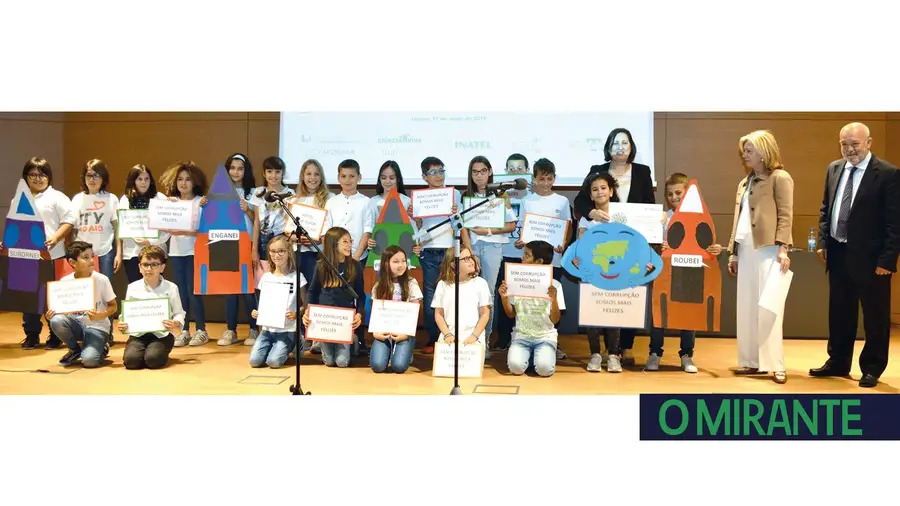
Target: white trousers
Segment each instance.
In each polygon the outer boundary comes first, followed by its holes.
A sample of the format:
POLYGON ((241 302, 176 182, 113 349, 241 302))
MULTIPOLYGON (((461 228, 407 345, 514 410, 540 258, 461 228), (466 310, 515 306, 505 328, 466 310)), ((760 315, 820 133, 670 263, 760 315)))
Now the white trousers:
POLYGON ((755 368, 765 372, 785 372, 783 348, 783 315, 779 316, 759 307, 759 302, 764 286, 765 281, 772 266, 777 260, 779 246, 776 245, 755 249, 752 243, 752 233, 744 242, 738 244, 738 256, 736 334, 738 345, 738 361, 740 367, 755 368))

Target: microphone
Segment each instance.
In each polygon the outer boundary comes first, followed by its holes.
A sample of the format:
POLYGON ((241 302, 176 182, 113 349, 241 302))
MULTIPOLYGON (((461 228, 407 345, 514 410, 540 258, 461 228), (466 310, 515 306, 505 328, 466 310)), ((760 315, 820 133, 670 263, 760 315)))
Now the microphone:
POLYGON ((263 197, 266 202, 277 202, 282 201, 293 196, 293 194, 287 190, 281 193, 277 193, 273 191, 267 191, 263 197))
POLYGON ((518 178, 512 181, 500 183, 488 184, 486 188, 486 192, 504 191, 511 190, 524 190, 528 188, 528 183, 526 179, 522 178, 518 178))

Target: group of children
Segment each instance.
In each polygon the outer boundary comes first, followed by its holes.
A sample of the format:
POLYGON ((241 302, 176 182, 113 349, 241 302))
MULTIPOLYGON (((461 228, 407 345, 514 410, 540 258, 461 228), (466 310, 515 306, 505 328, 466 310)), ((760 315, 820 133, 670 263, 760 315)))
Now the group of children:
MULTIPOLYGON (((283 367, 291 353, 302 353, 310 343, 296 342, 296 325, 309 326, 309 304, 350 308, 355 311, 353 344, 315 343, 311 348, 327 366, 348 367, 353 356, 368 356, 372 371, 404 373, 411 365, 416 336, 375 332, 371 350, 366 346, 362 328, 365 299, 353 300, 324 260, 330 261, 358 294, 364 294, 363 267, 374 242, 371 236, 387 192, 396 189, 415 229, 429 229, 444 221, 443 217, 415 218, 398 163, 387 160, 379 170, 374 198, 359 193, 360 166, 354 159, 340 162, 337 172, 340 194, 329 192, 323 167, 315 159, 304 162, 295 191, 284 185, 285 163, 275 155, 263 161, 264 186, 257 187, 249 157, 235 152, 225 162, 252 237, 253 262, 257 272, 257 293, 274 283, 289 284, 290 298, 281 327, 257 328, 257 294, 229 296, 226 302, 227 329, 217 343, 222 346, 237 344, 237 317, 240 300, 244 299, 251 330, 243 344, 252 346, 249 361, 252 367, 283 367), (320 258, 305 236, 300 238, 278 204, 261 200, 262 190, 291 195, 288 201, 326 209, 324 233, 317 243, 325 258, 320 258), (299 248, 299 266, 294 253, 299 248)), ((424 324, 429 338, 424 353, 433 353, 436 342, 483 346, 485 359, 490 357, 492 330, 499 334, 493 351, 507 349, 507 366, 514 375, 532 369, 541 376, 553 375, 557 360, 567 357, 558 344, 556 327, 566 306, 561 283, 561 255, 568 243, 555 247, 543 241, 524 242, 519 238, 526 212, 572 220, 572 208, 567 198, 553 191, 557 168, 544 157, 531 168, 523 154, 508 157, 505 174, 531 174, 534 182, 515 203, 504 195, 505 224, 497 228, 463 228, 460 234, 459 278, 460 308, 455 307, 454 236, 449 223, 430 232, 412 249, 422 265, 422 288, 410 273, 407 252, 396 244, 383 249, 371 299, 424 303, 424 324), (503 267, 509 263, 552 265, 553 279, 546 298, 508 297, 503 267), (459 328, 453 323, 458 310, 459 328)), ((119 239, 116 234, 116 209, 146 209, 153 198, 192 201, 197 221, 206 203, 207 177, 192 161, 173 164, 156 182, 149 168, 137 164, 127 174, 125 194, 119 199, 108 193, 109 173, 102 160, 89 160, 81 171, 82 191, 71 201, 48 185, 53 175, 46 160, 31 159, 23 172, 45 223, 49 246, 57 247, 73 226, 75 239, 63 253, 75 272, 67 277, 93 277, 96 285, 96 310, 76 315, 45 314, 51 329, 48 350, 65 344, 70 349, 60 362, 65 366, 80 361, 87 367, 96 367, 112 347, 111 318, 119 309, 109 280, 123 265, 129 282, 125 300, 167 297, 171 303, 171 319, 164 321, 166 331, 129 336, 123 361, 128 369, 164 367, 173 346, 201 346, 208 342, 203 297, 193 294, 195 232, 160 231, 155 239, 119 239), (87 226, 82 199, 103 200, 106 213, 92 219, 103 226, 87 226), (161 275, 171 265, 173 282, 161 275), (100 272, 94 272, 93 256, 99 257, 100 272)), ((616 179, 608 172, 592 173, 583 185, 598 212, 590 214, 598 220, 581 217, 571 235, 581 236, 587 229, 609 220, 609 202, 618 202, 616 179)), ((591 328, 586 331, 591 352, 587 371, 623 371, 618 329, 591 328)), ((454 189, 454 213, 463 207, 462 197, 485 197, 494 175, 489 159, 479 155, 470 162, 465 194, 454 189)), ((442 160, 432 156, 421 161, 421 176, 431 189, 445 187, 445 169, 442 160)), ((667 221, 686 192, 688 180, 684 174, 674 174, 666 181, 667 221)), ((682 330, 680 357, 685 372, 698 372, 693 360, 694 333, 682 330)), ((657 370, 662 353, 663 329, 653 328, 646 370, 657 370)), ((23 316, 26 338, 22 348, 36 348, 41 317, 23 316)), ((118 330, 128 334, 127 322, 119 322, 118 330)), ((708 251, 718 255, 722 248, 714 244, 708 251)))

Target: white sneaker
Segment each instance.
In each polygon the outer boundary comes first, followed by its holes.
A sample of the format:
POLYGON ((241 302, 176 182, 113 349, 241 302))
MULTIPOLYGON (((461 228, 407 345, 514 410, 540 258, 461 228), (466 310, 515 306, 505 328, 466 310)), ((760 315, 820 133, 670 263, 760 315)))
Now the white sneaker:
POLYGON ((188 331, 184 330, 176 337, 174 343, 174 347, 180 347, 187 346, 191 339, 191 337, 188 331))
POLYGON ((249 333, 249 337, 244 340, 243 344, 246 346, 253 346, 255 343, 256 339, 258 336, 258 331, 251 329, 249 333))
POLYGON ((562 360, 567 358, 567 354, 563 349, 558 346, 557 345, 556 356, 557 360, 562 360))
POLYGON ((693 362, 692 357, 686 355, 681 357, 681 361, 683 370, 687 373, 697 373, 698 369, 693 362))
POLYGON ((595 353, 591 355, 589 362, 587 366, 587 371, 592 372, 598 372, 602 371, 602 359, 601 354, 595 353))
POLYGON ((223 334, 222 338, 217 341, 218 346, 228 346, 234 344, 238 342, 235 331, 230 330, 226 330, 223 334))
POLYGON ((620 359, 617 355, 609 355, 608 360, 607 372, 612 373, 622 373, 622 367, 620 359))
POLYGON ((648 371, 658 371, 659 369, 661 359, 659 355, 652 353, 649 357, 644 369, 648 371))
POLYGON ((198 330, 193 336, 190 340, 189 343, 190 346, 201 346, 206 344, 209 342, 209 338, 208 333, 204 330, 198 330))

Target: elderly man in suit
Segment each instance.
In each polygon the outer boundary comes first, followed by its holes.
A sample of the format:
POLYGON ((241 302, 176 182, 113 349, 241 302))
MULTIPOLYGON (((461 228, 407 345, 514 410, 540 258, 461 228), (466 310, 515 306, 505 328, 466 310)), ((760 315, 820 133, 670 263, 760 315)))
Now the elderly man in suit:
POLYGON ((896 272, 900 240, 900 172, 895 166, 877 157, 870 151, 872 140, 868 127, 860 123, 852 123, 843 127, 840 133, 840 146, 843 158, 832 162, 827 170, 823 201, 820 213, 817 252, 826 265, 829 276, 829 322, 828 359, 822 367, 810 370, 809 375, 816 377, 847 376, 850 372, 858 324, 858 309, 861 302, 866 340, 859 359, 862 374, 859 387, 874 387, 887 365, 890 338, 891 276, 896 272))

